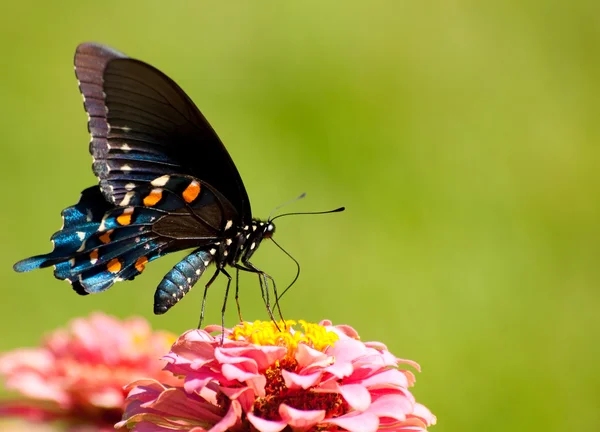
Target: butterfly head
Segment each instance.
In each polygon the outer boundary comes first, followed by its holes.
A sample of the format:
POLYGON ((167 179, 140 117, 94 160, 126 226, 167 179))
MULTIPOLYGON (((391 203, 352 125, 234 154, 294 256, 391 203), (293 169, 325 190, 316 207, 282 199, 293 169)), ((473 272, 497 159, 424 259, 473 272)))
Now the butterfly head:
POLYGON ((272 222, 268 221, 263 227, 263 238, 272 238, 272 237, 275 232, 275 226, 272 222))

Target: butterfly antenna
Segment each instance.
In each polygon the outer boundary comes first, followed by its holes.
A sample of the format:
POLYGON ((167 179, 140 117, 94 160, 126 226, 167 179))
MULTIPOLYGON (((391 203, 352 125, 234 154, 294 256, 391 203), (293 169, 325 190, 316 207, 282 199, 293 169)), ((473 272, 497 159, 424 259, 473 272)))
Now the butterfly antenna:
POLYGON ((272 221, 271 217, 275 212, 281 208, 300 200, 306 197, 306 192, 304 192, 297 197, 277 206, 273 209, 269 215, 268 220, 268 221, 272 221))
POLYGON ((297 270, 296 274, 293 280, 289 285, 280 295, 276 297, 276 306, 279 307, 279 301, 291 287, 295 284, 299 277, 300 273, 300 265, 298 261, 272 238, 271 237, 271 241, 291 259, 296 264, 297 270))
POLYGON ((335 209, 326 211, 312 212, 296 212, 280 214, 269 220, 271 222, 276 219, 281 217, 293 215, 310 215, 327 214, 332 213, 341 212, 345 210, 345 207, 340 207, 335 209))

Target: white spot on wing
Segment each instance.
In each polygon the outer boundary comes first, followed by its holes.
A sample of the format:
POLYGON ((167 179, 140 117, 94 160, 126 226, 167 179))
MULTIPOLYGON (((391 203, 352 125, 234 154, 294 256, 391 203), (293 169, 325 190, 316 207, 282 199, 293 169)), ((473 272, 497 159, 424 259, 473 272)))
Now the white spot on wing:
POLYGON ((232 239, 226 239, 226 245, 228 245, 228 246, 232 244, 232 239))
POLYGON ((106 214, 101 221, 101 223, 98 229, 99 232, 105 231, 106 227, 105 228, 105 223, 107 216, 106 214))
POLYGON ((131 151, 131 147, 126 143, 125 143, 121 145, 120 150, 125 151, 123 152, 127 152, 131 151))
POLYGON ((83 241, 85 238, 85 232, 78 231, 77 234, 78 238, 83 241))
POLYGON ((84 241, 77 251, 77 252, 81 252, 85 250, 86 246, 86 241, 84 241))
POLYGON ((133 198, 135 194, 133 193, 135 192, 127 192, 119 205, 122 206, 126 206, 130 204, 131 198, 133 198))
POLYGON ((121 171, 128 172, 132 170, 131 166, 127 164, 126 164, 121 167, 121 171))
POLYGON ((225 226, 225 230, 227 230, 232 227, 233 223, 233 221, 232 220, 228 220, 225 226))
POLYGON ((128 191, 130 191, 134 189, 136 185, 134 184, 136 183, 128 183, 125 185, 125 189, 128 191))
POLYGON ((151 181, 151 185, 157 187, 163 187, 168 181, 170 177, 169 175, 164 175, 160 177, 151 181))
POLYGON ((216 251, 215 247, 214 249, 213 247, 212 250, 211 248, 209 252, 211 255, 215 255, 216 251))

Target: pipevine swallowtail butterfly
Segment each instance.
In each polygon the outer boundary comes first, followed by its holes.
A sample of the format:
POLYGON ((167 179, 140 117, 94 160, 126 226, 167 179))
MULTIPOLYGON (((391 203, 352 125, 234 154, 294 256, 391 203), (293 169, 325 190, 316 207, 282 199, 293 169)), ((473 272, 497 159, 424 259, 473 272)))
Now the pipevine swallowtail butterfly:
MULTIPOLYGON (((84 190, 77 204, 62 211, 63 227, 51 237, 54 247, 52 252, 22 260, 13 267, 18 273, 54 265, 54 277, 69 281, 77 294, 84 295, 104 291, 118 281, 133 279, 143 271, 147 263, 168 253, 191 248, 196 248, 168 272, 158 286, 154 296, 154 314, 163 314, 184 297, 212 262, 217 270, 207 284, 206 289, 221 272, 228 278, 225 302, 231 279, 225 266, 258 274, 267 308, 273 319, 268 298, 268 280, 274 283, 271 277, 254 266, 250 259, 263 240, 271 238, 276 230, 272 220, 262 221, 252 217, 249 199, 240 175, 224 146, 210 125, 191 100, 176 83, 156 68, 103 45, 85 42, 76 48, 75 72, 84 101, 91 138, 89 149, 93 157, 93 170, 100 184, 84 190)), ((204 310, 205 290, 201 318, 204 310)))

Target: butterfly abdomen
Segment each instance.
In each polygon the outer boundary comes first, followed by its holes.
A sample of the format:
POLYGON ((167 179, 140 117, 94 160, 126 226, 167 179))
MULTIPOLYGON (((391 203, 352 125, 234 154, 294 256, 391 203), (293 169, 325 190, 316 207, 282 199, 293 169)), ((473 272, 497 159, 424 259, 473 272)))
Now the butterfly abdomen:
POLYGON ((202 275, 214 258, 214 247, 211 255, 210 250, 202 249, 197 250, 187 256, 173 267, 164 277, 156 289, 154 299, 154 314, 161 314, 165 313, 185 296, 202 275))

